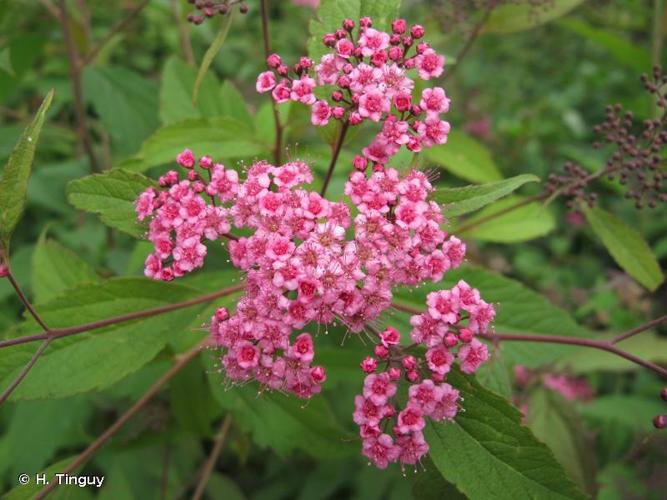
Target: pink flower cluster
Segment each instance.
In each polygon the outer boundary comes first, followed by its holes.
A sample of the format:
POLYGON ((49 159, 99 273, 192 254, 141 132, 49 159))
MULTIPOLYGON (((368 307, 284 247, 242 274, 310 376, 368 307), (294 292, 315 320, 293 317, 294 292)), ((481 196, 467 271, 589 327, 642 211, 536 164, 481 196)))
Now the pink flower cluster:
POLYGON ((148 277, 168 281, 192 271, 202 266, 207 250, 202 240, 215 240, 230 231, 229 213, 227 209, 215 204, 215 199, 228 202, 238 189, 238 176, 235 170, 226 170, 222 164, 214 164, 209 157, 201 157, 199 164, 200 168, 209 172, 209 182, 205 181, 195 168, 195 159, 191 151, 186 150, 177 157, 177 163, 187 171, 185 179, 181 179, 177 171, 171 170, 159 179, 160 190, 150 187, 141 194, 136 202, 135 207, 139 220, 151 217, 147 238, 154 244, 154 252, 147 257, 145 264, 145 273, 148 277), (208 195, 209 202, 205 201, 201 194, 208 195))
POLYGON ((314 125, 325 126, 333 118, 355 126, 366 120, 382 123, 381 131, 355 160, 355 168, 365 169, 369 160, 378 168, 383 165, 404 146, 414 152, 446 142, 450 127, 449 123, 441 119, 440 115, 448 111, 450 101, 441 87, 425 88, 419 96, 415 96, 415 81, 409 74, 413 69, 421 80, 427 80, 438 77, 443 73, 444 56, 437 54, 427 42, 419 41, 424 35, 424 27, 415 24, 409 29, 404 19, 393 20, 391 34, 374 29, 370 17, 360 19, 357 38, 354 33, 355 23, 351 18, 344 20, 341 28, 324 36, 323 43, 332 50, 323 56, 317 64, 305 56, 292 69, 283 62, 278 54, 268 56, 267 63, 271 70, 262 73, 257 77, 256 88, 259 93, 270 92, 276 102, 298 101, 311 107, 311 120, 314 125), (327 89, 331 100, 318 99, 315 95, 316 89, 322 86, 335 86, 327 89))
POLYGON ((363 453, 376 467, 385 468, 390 463, 399 461, 403 464, 414 464, 430 449, 423 436, 426 416, 435 421, 454 419, 458 411, 459 392, 444 381, 456 358, 464 373, 474 373, 488 358, 487 346, 473 337, 477 333, 485 333, 495 314, 493 307, 480 299, 479 292, 461 281, 452 289, 430 293, 427 298, 428 312, 411 317, 413 346, 400 347, 400 333, 391 326, 378 334, 378 342, 374 351, 375 357, 366 357, 360 365, 366 374, 362 394, 355 397, 354 421, 360 426, 363 453), (402 375, 409 384, 407 402, 403 409, 396 408, 398 383, 402 375), (417 358, 406 351, 423 344, 427 349, 423 358, 417 358), (386 362, 386 370, 376 373, 379 362, 386 362), (391 424, 391 435, 386 429, 391 424))

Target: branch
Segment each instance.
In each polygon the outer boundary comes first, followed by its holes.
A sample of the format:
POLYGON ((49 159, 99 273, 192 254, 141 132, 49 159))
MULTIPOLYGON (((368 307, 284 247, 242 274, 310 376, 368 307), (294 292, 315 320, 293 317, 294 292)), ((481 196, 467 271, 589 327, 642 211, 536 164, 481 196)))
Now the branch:
POLYGON ((148 4, 150 0, 143 0, 129 12, 127 16, 112 27, 110 29, 104 37, 98 42, 95 45, 82 61, 81 66, 87 65, 93 62, 99 53, 117 33, 123 30, 133 18, 137 16, 142 9, 148 4))
POLYGON ((327 189, 335 168, 347 131, 349 127, 349 121, 344 121, 332 153, 332 157, 328 169, 323 185, 321 189, 320 195, 324 197, 327 189))
POLYGON ((634 328, 624 333, 618 335, 614 337, 611 341, 612 344, 615 344, 642 332, 660 325, 661 324, 667 322, 667 315, 663 316, 655 319, 644 324, 634 328))
POLYGON ((14 289, 17 295, 26 308, 38 324, 42 327, 45 332, 49 332, 49 328, 39 315, 35 310, 32 305, 23 292, 10 270, 7 275, 8 280, 14 289))
POLYGON ((5 390, 0 397, 0 406, 4 404, 13 392, 23 380, 46 349, 52 340, 48 338, 42 342, 42 343, 28 363, 24 367, 16 378, 5 390))
POLYGON ((75 116, 77 124, 78 134, 84 149, 89 159, 93 171, 97 172, 101 171, 100 166, 94 151, 91 137, 86 122, 86 116, 82 90, 81 71, 83 67, 78 50, 75 44, 70 30, 67 9, 66 0, 60 0, 60 14, 59 19, 62 29, 66 45, 72 83, 72 90, 74 101, 75 116))
POLYGON ((195 305, 209 302, 218 298, 230 295, 242 290, 245 285, 241 283, 236 285, 205 295, 183 302, 148 309, 97 321, 74 326, 56 329, 52 329, 47 333, 24 336, 0 341, 0 348, 31 342, 42 340, 49 338, 53 340, 64 337, 86 332, 119 323, 153 316, 170 312, 195 305))
MULTIPOLYGON (((275 166, 280 166, 281 162, 283 127, 280 120, 278 105, 275 100, 271 99, 275 126, 275 133, 274 160, 275 166)), ((270 45, 269 24, 267 0, 261 0, 260 5, 260 9, 262 24, 263 46, 264 47, 265 59, 268 59, 271 52, 270 45)))
MULTIPOLYGON (((209 339, 205 339, 194 347, 188 351, 176 358, 175 364, 157 380, 143 396, 135 403, 112 425, 92 443, 72 462, 63 470, 58 472, 66 473, 70 473, 77 469, 84 464, 133 416, 149 402, 161 388, 179 372, 187 363, 193 359, 200 353, 202 349, 208 345, 209 339)), ((34 497, 37 499, 42 499, 49 493, 58 486, 58 481, 52 481, 34 497)))
POLYGON ((192 500, 198 500, 202 497, 211 474, 214 468, 216 462, 223 448, 225 442, 226 436, 232 421, 231 414, 228 413, 225 417, 223 421, 212 450, 206 462, 196 489, 192 497, 192 500))
MULTIPOLYGON (((550 343, 588 347, 609 352, 655 372, 662 377, 667 379, 667 370, 658 365, 615 347, 614 343, 646 330, 652 327, 667 321, 667 315, 635 328, 614 338, 610 341, 564 336, 534 334, 508 333, 480 334, 478 336, 491 341, 517 341, 550 343)), ((414 307, 397 303, 392 303, 392 307, 398 310, 412 314, 420 314, 424 312, 414 307)))
POLYGON ((452 75, 459 66, 461 62, 467 54, 480 33, 481 30, 486 23, 495 5, 491 5, 486 9, 484 14, 480 21, 475 25, 471 34, 466 41, 465 45, 463 47, 455 57, 456 63, 452 69, 444 75, 443 80, 444 81, 452 75))

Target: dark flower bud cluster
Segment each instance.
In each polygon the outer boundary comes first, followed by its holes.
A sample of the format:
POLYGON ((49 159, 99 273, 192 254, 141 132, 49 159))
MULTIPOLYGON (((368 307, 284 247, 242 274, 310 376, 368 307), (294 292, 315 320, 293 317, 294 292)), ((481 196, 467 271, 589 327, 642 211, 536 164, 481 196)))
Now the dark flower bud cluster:
POLYGON ((239 11, 242 15, 248 12, 248 6, 241 0, 188 0, 188 3, 193 4, 196 10, 188 14, 187 18, 188 22, 198 25, 203 23, 207 18, 211 18, 217 15, 227 15, 231 10, 234 5, 238 5, 239 11))
POLYGON ((655 66, 651 77, 642 74, 641 80, 646 90, 654 97, 657 107, 660 111, 659 117, 638 122, 632 112, 624 110, 621 104, 609 105, 606 110, 606 117, 604 122, 594 127, 593 131, 601 139, 592 145, 597 148, 610 144, 614 150, 603 168, 591 174, 578 164, 565 163, 563 175, 553 174, 549 177, 546 188, 550 193, 563 195, 568 198, 567 205, 569 209, 574 209, 576 205, 583 202, 592 206, 597 198, 596 193, 590 191, 589 186, 592 181, 605 176, 610 180, 617 180, 621 185, 626 187, 625 198, 634 200, 637 210, 646 207, 655 208, 662 203, 667 203, 667 172, 664 171, 665 161, 663 157, 664 148, 667 143, 667 98, 661 89, 667 82, 667 77, 660 66, 655 66))

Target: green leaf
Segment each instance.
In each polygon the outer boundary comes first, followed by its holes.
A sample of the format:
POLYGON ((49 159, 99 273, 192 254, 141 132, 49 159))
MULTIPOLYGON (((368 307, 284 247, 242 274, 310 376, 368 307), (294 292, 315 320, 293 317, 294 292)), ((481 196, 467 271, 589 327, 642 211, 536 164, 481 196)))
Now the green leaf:
MULTIPOLYGON (((399 287, 395 293, 395 301, 410 305, 421 310, 425 309, 426 297, 431 291, 449 288, 456 284, 461 278, 471 286, 479 289, 483 299, 496 306, 495 331, 502 332, 537 334, 566 335, 581 337, 590 337, 594 335, 591 331, 577 324, 566 311, 550 303, 547 299, 519 282, 482 268, 471 266, 465 266, 448 272, 442 282, 435 284, 426 284, 417 288, 399 287)), ((552 362, 565 355, 581 349, 576 347, 568 346, 540 344, 528 342, 504 342, 500 348, 500 353, 508 363, 520 363, 530 367, 537 367, 552 362)))
POLYGON ((9 76, 15 77, 16 75, 12 65, 10 53, 10 47, 4 47, 0 52, 0 70, 5 71, 9 76))
POLYGON ((450 133, 446 144, 435 146, 424 151, 426 160, 434 163, 456 176, 473 183, 482 183, 498 181, 503 178, 488 149, 481 143, 464 133, 455 130, 450 133))
MULTIPOLYGON (((567 370, 576 374, 592 373, 597 371, 618 372, 636 371, 642 369, 640 366, 612 353, 600 350, 582 349, 574 352, 569 356, 561 360, 557 366, 562 370, 567 370)), ((667 364, 667 340, 663 337, 647 332, 643 332, 618 344, 620 348, 640 358, 660 364, 667 364)), ((611 340, 612 336, 597 336, 601 340, 611 340)))
POLYGON ((461 229, 457 234, 465 235, 465 237, 486 241, 505 243, 525 241, 546 235, 555 228, 555 219, 549 208, 541 203, 537 202, 530 203, 497 216, 495 214, 524 201, 524 197, 510 196, 487 207, 461 224, 461 229))
POLYGON ((230 9, 227 15, 223 16, 219 31, 210 47, 207 50, 200 65, 194 85, 192 100, 193 104, 197 105, 199 90, 203 80, 211 64, 223 46, 228 34, 232 21, 234 9, 230 9))
POLYGON ((565 18, 559 20, 557 24, 569 31, 577 34, 587 39, 605 49, 620 62, 637 73, 648 72, 651 67, 651 57, 649 52, 636 44, 625 39, 608 30, 596 28, 592 26, 582 19, 574 18, 565 18))
POLYGON ((14 149, 0 177, 0 249, 4 248, 4 252, 8 252, 10 238, 24 210, 28 185, 36 147, 45 118, 46 113, 53 99, 54 91, 50 90, 34 117, 32 121, 24 131, 14 149))
POLYGON ((536 176, 531 174, 522 174, 502 181, 489 183, 478 185, 469 185, 464 187, 452 188, 438 188, 433 195, 433 199, 439 203, 444 204, 444 213, 449 217, 457 216, 477 210, 511 193, 523 185, 530 182, 539 182, 540 179, 536 176))
POLYGON ((220 90, 220 115, 235 118, 240 121, 249 126, 253 126, 253 119, 243 96, 230 80, 225 80, 220 90))
POLYGON ((310 24, 310 31, 311 37, 308 43, 309 56, 318 63, 320 59, 328 50, 322 43, 322 37, 327 33, 333 32, 340 27, 343 19, 350 18, 356 21, 361 17, 368 16, 373 18, 373 27, 382 30, 388 27, 391 21, 397 17, 400 4, 400 0, 321 0, 315 15, 310 24))
POLYGON ((192 118, 199 118, 219 116, 224 114, 220 96, 220 84, 213 74, 208 73, 203 76, 199 85, 197 105, 193 104, 192 99, 196 77, 196 69, 186 63, 176 56, 168 58, 163 69, 159 97, 159 116, 164 125, 192 118))
POLYGON ((610 213, 598 207, 594 208, 583 207, 586 218, 594 232, 600 239, 618 265, 641 284, 652 292, 663 282, 664 277, 657 261, 649 245, 637 231, 610 213))
POLYGON ((123 67, 108 67, 86 66, 83 73, 83 80, 84 92, 88 101, 92 104, 106 130, 110 135, 114 149, 124 155, 136 152, 142 143, 159 125, 157 112, 158 108, 157 87, 154 83, 138 74, 123 67))
POLYGON ((595 478, 596 474, 594 449, 591 440, 587 438, 581 417, 574 408, 571 402, 566 400, 555 391, 539 388, 532 392, 528 404, 527 424, 537 438, 547 444, 572 479, 577 483, 582 490, 594 495, 596 489, 595 478))
POLYGON ((235 119, 227 117, 184 120, 162 127, 145 142, 137 156, 129 163, 119 166, 137 172, 142 172, 152 167, 174 162, 177 155, 187 147, 191 149, 197 155, 209 155, 217 161, 234 160, 259 156, 265 152, 266 146, 255 139, 253 131, 245 124, 235 119))
POLYGON ((273 392, 258 393, 257 388, 252 385, 239 386, 228 389, 223 388, 221 376, 217 370, 209 370, 214 396, 223 407, 233 413, 236 422, 241 428, 253 434, 254 442, 262 446, 271 447, 278 455, 285 457, 290 451, 298 448, 314 457, 325 459, 343 458, 358 453, 357 444, 351 436, 343 430, 333 415, 326 399, 318 395, 306 402, 295 397, 273 392))
POLYGON ((425 429, 426 438, 430 446, 430 456, 446 480, 456 485, 460 491, 472 500, 489 498, 514 500, 519 498, 578 499, 586 498, 569 478, 552 453, 545 445, 537 440, 530 430, 522 425, 520 413, 504 399, 482 388, 473 378, 464 376, 458 370, 448 374, 448 381, 461 392, 465 411, 460 412, 453 423, 429 423, 425 429))
POLYGON ((134 203, 139 195, 148 187, 155 184, 152 180, 143 175, 116 168, 100 174, 96 174, 72 181, 68 184, 67 191, 68 201, 76 208, 98 214, 103 222, 109 226, 136 237, 142 237, 146 229, 138 223, 134 207, 134 203))
POLYGON ((502 356, 501 349, 492 353, 488 361, 483 365, 479 369, 476 373, 477 378, 481 385, 487 389, 499 395, 503 396, 506 400, 511 400, 512 394, 512 381, 510 378, 510 372, 502 356))
POLYGON ((496 33, 500 34, 517 32, 531 29, 556 19, 568 13, 584 1, 582 0, 552 0, 548 5, 543 8, 536 8, 533 4, 527 3, 502 5, 494 8, 481 31, 483 33, 496 33))
POLYGON ((653 416, 664 413, 665 403, 657 397, 650 399, 642 396, 613 394, 594 398, 591 402, 582 406, 581 411, 586 418, 599 423, 619 423, 637 432, 647 433, 655 431, 652 424, 653 416))
POLYGON ((197 435, 204 436, 209 435, 213 401, 211 395, 208 379, 205 375, 205 370, 200 360, 196 359, 186 364, 176 376, 169 382, 170 404, 170 409, 177 422, 185 429, 197 435))
MULTIPOLYGON (((26 378, 11 397, 15 400, 24 399, 57 398, 107 387, 148 363, 173 337, 194 334, 186 329, 203 309, 203 304, 168 313, 128 322, 119 323, 108 327, 59 339, 52 342, 26 378)), ((51 328, 61 328, 95 321, 146 309, 184 301, 200 296, 200 292, 192 288, 138 278, 111 279, 103 283, 83 284, 40 306, 40 315, 51 328)), ((37 346, 33 342, 0 350, 0 386, 7 387, 32 356, 37 346)), ((38 326, 30 319, 10 331, 11 337, 37 332, 38 326)))
POLYGON ((420 461, 423 468, 415 477, 412 493, 415 500, 440 500, 444 499, 451 500, 466 500, 467 497, 462 494, 454 485, 446 481, 437 469, 428 455, 420 461))
POLYGON ((49 240, 42 234, 33 253, 33 260, 32 287, 35 298, 35 302, 40 303, 50 300, 62 292, 79 284, 89 282, 98 282, 99 278, 92 268, 72 251, 53 240, 49 240))

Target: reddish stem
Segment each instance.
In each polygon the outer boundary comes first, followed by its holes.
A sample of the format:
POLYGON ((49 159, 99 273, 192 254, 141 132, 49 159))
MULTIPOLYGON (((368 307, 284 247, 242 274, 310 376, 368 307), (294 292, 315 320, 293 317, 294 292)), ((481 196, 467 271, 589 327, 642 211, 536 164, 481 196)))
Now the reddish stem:
MULTIPOLYGON (((57 472, 68 473, 73 472, 89 460, 91 456, 97 452, 125 423, 150 401, 152 397, 190 361, 196 357, 204 347, 208 345, 209 340, 205 339, 194 347, 177 358, 175 364, 157 380, 141 398, 134 404, 112 425, 92 443, 72 462, 63 470, 57 472)), ((58 486, 58 481, 51 481, 47 486, 38 493, 35 497, 37 500, 43 498, 54 489, 58 486)))

